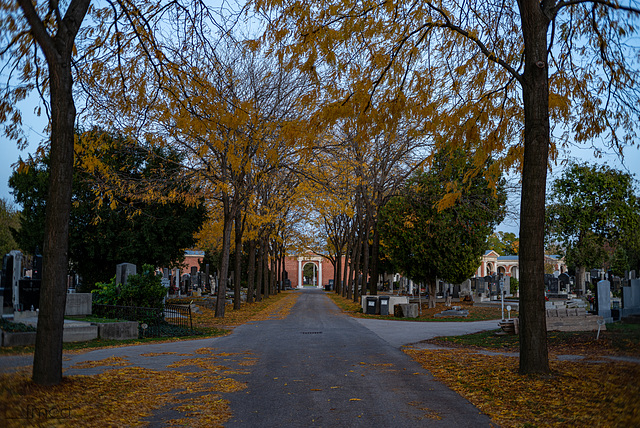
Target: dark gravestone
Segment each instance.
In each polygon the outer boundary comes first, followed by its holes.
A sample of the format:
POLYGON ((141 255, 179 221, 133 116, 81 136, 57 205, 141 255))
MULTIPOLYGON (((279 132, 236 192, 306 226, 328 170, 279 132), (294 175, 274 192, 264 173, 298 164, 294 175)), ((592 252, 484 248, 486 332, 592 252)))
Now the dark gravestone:
POLYGON ((42 255, 35 255, 33 261, 32 276, 30 276, 34 279, 42 279, 42 270, 43 260, 42 255))
POLYGON ((39 303, 41 280, 39 279, 32 279, 26 278, 19 280, 19 305, 21 310, 32 310, 39 309, 39 303))
POLYGON ((563 273, 559 275, 558 279, 561 288, 568 288, 566 287, 570 284, 570 280, 571 280, 569 275, 565 273, 563 273))
MULTIPOLYGON (((3 297, 3 306, 10 307, 12 306, 13 290, 12 291, 13 268, 13 255, 9 254, 5 254, 3 258, 2 270, 2 274, 0 278, 0 293, 3 297)), ((2 314, 0 311, 0 317, 2 314)))

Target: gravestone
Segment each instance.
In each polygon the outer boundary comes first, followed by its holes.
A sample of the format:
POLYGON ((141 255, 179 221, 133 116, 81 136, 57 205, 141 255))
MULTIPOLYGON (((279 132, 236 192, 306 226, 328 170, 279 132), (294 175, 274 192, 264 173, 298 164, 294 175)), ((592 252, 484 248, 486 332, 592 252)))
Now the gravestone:
POLYGON ((597 283, 597 307, 598 315, 602 317, 607 324, 613 322, 611 311, 610 288, 610 282, 606 280, 602 280, 597 283))
POLYGON ((121 263, 116 266, 116 285, 126 284, 128 276, 136 274, 136 265, 129 263, 121 263))
POLYGON ((163 270, 163 275, 161 280, 161 284, 166 288, 169 288, 170 286, 170 280, 169 273, 169 269, 165 268, 163 270))
POLYGON ((640 279, 632 279, 630 282, 630 287, 632 290, 633 298, 633 306, 637 308, 640 308, 640 279))
POLYGON ((545 274, 544 277, 544 281, 546 288, 550 294, 558 294, 559 292, 559 280, 552 274, 545 274))
POLYGON ((640 314, 640 279, 631 279, 629 282, 629 286, 622 287, 622 303, 623 305, 621 313, 621 317, 626 317, 631 315, 640 314))
POLYGON ((569 292, 570 280, 570 276, 566 273, 561 273, 558 278, 559 282, 559 285, 561 289, 565 289, 569 292))
POLYGON ((19 282, 22 277, 22 264, 23 256, 21 252, 17 250, 13 250, 9 253, 13 258, 13 272, 11 278, 12 299, 11 303, 14 310, 20 310, 19 282))
MULTIPOLYGON (((13 279, 13 255, 9 254, 3 255, 2 275, 0 278, 0 294, 3 298, 3 307, 5 304, 8 308, 12 308, 13 295, 13 289, 12 285, 13 279)), ((0 312, 0 316, 3 314, 0 312)))

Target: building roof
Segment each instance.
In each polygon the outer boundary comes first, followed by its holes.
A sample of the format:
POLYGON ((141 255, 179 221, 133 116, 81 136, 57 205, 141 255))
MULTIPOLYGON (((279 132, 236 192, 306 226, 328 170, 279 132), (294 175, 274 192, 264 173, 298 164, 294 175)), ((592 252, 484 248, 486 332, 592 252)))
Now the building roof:
POLYGON ((205 254, 205 252, 204 251, 196 250, 186 250, 185 253, 186 256, 204 256, 205 254))

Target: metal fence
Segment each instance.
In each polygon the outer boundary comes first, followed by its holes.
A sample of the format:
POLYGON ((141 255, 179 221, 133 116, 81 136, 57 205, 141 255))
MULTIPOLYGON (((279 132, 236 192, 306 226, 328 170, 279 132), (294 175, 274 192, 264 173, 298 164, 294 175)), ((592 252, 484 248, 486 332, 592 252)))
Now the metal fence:
POLYGON ((93 303, 92 310, 93 315, 104 318, 119 319, 130 321, 138 321, 139 325, 139 337, 180 336, 189 335, 194 333, 190 305, 183 305, 165 304, 164 309, 156 308, 146 308, 127 306, 106 305, 93 303))

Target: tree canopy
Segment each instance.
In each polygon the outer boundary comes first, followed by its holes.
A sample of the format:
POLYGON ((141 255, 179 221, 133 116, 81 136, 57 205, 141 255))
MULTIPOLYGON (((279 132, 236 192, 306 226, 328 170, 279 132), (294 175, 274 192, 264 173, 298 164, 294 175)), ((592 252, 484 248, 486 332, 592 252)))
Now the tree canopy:
MULTIPOLYGON (((113 176, 95 170, 89 171, 77 157, 73 186, 73 204, 70 221, 69 256, 72 269, 82 277, 82 289, 90 290, 96 282, 103 282, 112 277, 116 264, 126 262, 138 265, 149 264, 159 267, 172 267, 180 264, 184 257, 184 250, 193 246, 196 234, 206 219, 206 210, 202 203, 191 205, 175 199, 171 202, 141 201, 135 194, 123 193, 123 189, 112 187, 113 176)), ((78 147, 98 141, 103 145, 98 151, 103 165, 119 176, 120 184, 127 182, 140 184, 147 182, 146 190, 156 182, 162 192, 196 193, 197 189, 182 181, 181 156, 168 149, 156 148, 151 151, 120 136, 109 136, 97 130, 80 137, 78 147)), ((44 240, 44 210, 49 180, 49 155, 45 152, 42 156, 32 157, 25 161, 25 167, 15 172, 9 180, 17 202, 24 207, 20 230, 16 237, 21 248, 32 253, 42 248, 44 240)))
POLYGON ((567 168, 561 177, 552 183, 547 205, 547 234, 550 241, 556 243, 563 249, 567 264, 577 268, 577 284, 584 293, 584 269, 600 268, 612 261, 610 249, 618 253, 618 264, 623 261, 623 267, 627 270, 631 267, 629 259, 637 260, 639 249, 637 245, 637 232, 640 225, 640 200, 636 194, 632 178, 629 174, 604 166, 574 163, 567 168))
POLYGON ((11 202, 3 198, 0 198, 0 258, 10 251, 19 248, 13 236, 20 228, 20 223, 21 217, 20 213, 11 203, 11 202))
POLYGON ((398 270, 415 281, 429 284, 430 293, 430 306, 435 306, 435 282, 437 278, 454 283, 460 283, 473 275, 480 263, 482 255, 486 249, 487 238, 495 226, 504 219, 506 195, 500 184, 491 187, 490 181, 481 176, 469 177, 469 171, 473 165, 461 151, 453 150, 452 152, 438 153, 429 171, 414 174, 399 195, 392 198, 384 207, 381 214, 381 238, 385 253, 398 270), (457 193, 457 204, 444 208, 439 207, 442 200, 452 192, 457 193))
POLYGON ((499 231, 491 234, 488 238, 488 245, 487 249, 496 251, 499 255, 504 256, 518 255, 519 244, 519 240, 514 232, 507 232, 499 231))

